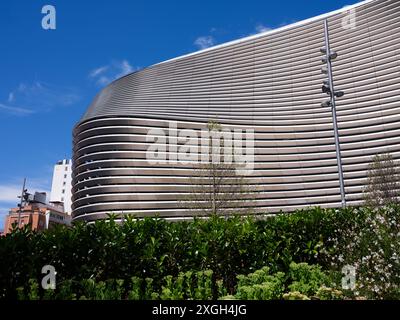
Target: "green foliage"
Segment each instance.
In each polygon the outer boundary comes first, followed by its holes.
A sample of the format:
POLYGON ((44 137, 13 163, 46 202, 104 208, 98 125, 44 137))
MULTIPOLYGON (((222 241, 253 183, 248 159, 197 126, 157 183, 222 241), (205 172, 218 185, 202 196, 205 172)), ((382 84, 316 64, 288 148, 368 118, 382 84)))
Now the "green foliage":
MULTIPOLYGON (((204 270, 206 271, 180 273, 176 278, 169 275, 164 278, 164 282, 165 284, 162 288, 160 296, 161 300, 180 300, 185 299, 208 300, 213 298, 214 287, 213 276, 213 272, 210 270, 204 270)), ((221 288, 219 292, 217 289, 217 292, 224 293, 224 292, 221 288)), ((219 285, 222 286, 222 281, 218 281, 219 285)))
POLYGON ((217 297, 223 297, 227 296, 228 292, 228 291, 225 287, 222 280, 218 280, 216 281, 217 291, 217 297))
POLYGON ((321 286, 316 293, 316 297, 321 300, 342 300, 344 297, 343 292, 340 290, 335 289, 333 288, 322 286, 321 286))
POLYGON ((331 269, 339 271, 346 265, 351 266, 355 268, 355 289, 350 292, 347 289, 345 293, 355 298, 360 297, 365 297, 369 299, 400 299, 400 283, 399 279, 400 269, 400 211, 399 206, 387 206, 389 207, 373 208, 364 207, 352 210, 355 216, 351 222, 337 227, 331 235, 331 240, 333 245, 336 249, 336 253, 329 256, 331 260, 331 269))
POLYGON ((280 299, 282 292, 282 288, 279 283, 270 281, 272 282, 265 282, 261 284, 255 284, 251 286, 243 286, 238 288, 238 291, 235 297, 238 299, 247 300, 265 300, 280 299))
POLYGON ((283 295, 283 299, 286 300, 309 300, 311 299, 307 296, 297 291, 295 291, 293 292, 286 293, 283 295))
POLYGON ((332 284, 330 277, 324 273, 319 265, 309 265, 306 263, 301 263, 297 264, 292 262, 287 274, 282 272, 270 273, 270 268, 265 267, 248 275, 239 275, 238 278, 237 292, 235 296, 236 299, 254 300, 289 299, 302 299, 309 296, 315 295, 321 287, 326 284, 332 284), (285 294, 288 290, 290 292, 285 294))
POLYGON ((131 278, 131 286, 130 290, 128 294, 128 299, 131 300, 140 300, 142 295, 141 294, 142 279, 138 277, 135 276, 131 278))
MULTIPOLYGON (((313 208, 261 219, 237 216, 229 218, 214 216, 207 220, 203 219, 172 223, 156 218, 135 219, 128 215, 123 224, 116 223, 111 217, 109 221, 97 221, 91 224, 78 223, 72 228, 59 227, 39 233, 25 227, 0 238, 0 299, 153 299, 158 298, 181 299, 213 299, 236 294, 236 288, 257 285, 251 293, 246 289, 242 289, 241 294, 257 298, 283 298, 283 292, 296 291, 306 295, 315 295, 324 279, 318 267, 306 267, 300 263, 319 264, 323 270, 332 269, 338 271, 346 264, 357 263, 357 274, 363 279, 374 279, 374 284, 379 283, 381 277, 392 286, 381 289, 379 296, 397 298, 399 291, 398 275, 400 271, 398 260, 400 244, 400 209, 396 206, 376 210, 365 208, 329 209, 313 208), (57 271, 56 290, 47 293, 39 287, 42 277, 41 268, 48 264, 53 265, 57 271), (284 272, 284 280, 277 276, 278 272, 284 272), (240 275, 252 274, 244 278, 236 277, 240 275), (279 282, 284 283, 282 292, 279 282), (379 255, 370 254, 371 249, 379 255), (377 269, 372 266, 383 266, 377 269), (293 261, 297 267, 293 268, 293 261)), ((366 294, 375 288, 364 280, 363 295, 376 298, 377 294, 366 294)))
MULTIPOLYGON (((96 281, 92 279, 85 279, 77 283, 70 281, 65 281, 59 284, 58 290, 46 290, 40 295, 38 283, 34 279, 30 280, 26 289, 21 287, 17 290, 19 299, 36 300, 41 299, 48 300, 52 299, 67 300, 118 300, 122 299, 143 300, 152 300, 156 299, 165 300, 209 300, 213 299, 230 300, 238 300, 243 299, 248 300, 309 299, 305 292, 293 291, 285 293, 292 288, 294 283, 301 282, 303 288, 313 287, 316 283, 315 279, 323 278, 329 280, 328 276, 324 275, 318 266, 310 266, 304 263, 298 264, 292 263, 289 273, 277 272, 270 275, 270 268, 264 267, 248 275, 238 275, 238 285, 233 295, 227 295, 227 291, 220 279, 216 281, 213 280, 213 272, 209 270, 194 272, 179 273, 176 277, 169 275, 164 278, 161 288, 157 289, 152 278, 143 278, 133 277, 127 284, 122 280, 109 279, 105 281, 96 281)), ((307 293, 312 294, 316 293, 315 298, 323 300, 344 298, 342 292, 330 287, 322 286, 315 290, 309 290, 307 293)))
POLYGON ((62 284, 58 284, 62 286, 61 287, 59 290, 57 295, 56 298, 60 300, 76 300, 77 298, 76 294, 74 291, 74 284, 72 280, 65 280, 62 284))
POLYGON ((143 299, 148 300, 154 300, 158 299, 158 295, 155 291, 154 293, 153 279, 151 278, 145 278, 145 289, 143 299))
POLYGON ((29 287, 28 298, 30 300, 39 300, 40 296, 39 295, 39 286, 36 280, 34 279, 29 279, 28 286, 29 287))
POLYGON ((86 279, 82 280, 80 284, 82 288, 81 295, 80 299, 103 300, 118 300, 122 298, 123 289, 122 284, 123 286, 123 280, 115 280, 111 279, 104 281, 100 281, 96 283, 93 279, 86 279))
POLYGON ((320 266, 316 265, 309 265, 305 263, 300 263, 298 264, 294 263, 290 263, 289 275, 292 282, 288 287, 292 292, 299 292, 302 294, 310 296, 315 294, 321 286, 328 284, 329 278, 321 270, 320 266))

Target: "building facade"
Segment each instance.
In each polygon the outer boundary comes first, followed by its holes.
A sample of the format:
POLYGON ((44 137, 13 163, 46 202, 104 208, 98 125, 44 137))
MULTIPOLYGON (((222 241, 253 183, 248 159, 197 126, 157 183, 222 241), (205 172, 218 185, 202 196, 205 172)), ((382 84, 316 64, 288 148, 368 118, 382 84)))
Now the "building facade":
MULTIPOLYGON (((157 214, 166 218, 183 217, 193 214, 180 205, 180 201, 189 191, 189 179, 193 174, 196 164, 177 162, 160 163, 149 161, 147 154, 152 142, 173 124, 175 130, 202 130, 209 121, 216 121, 229 130, 254 128, 254 168, 249 178, 256 191, 253 203, 254 212, 267 213, 293 210, 309 206, 340 207, 341 202, 331 109, 320 105, 327 96, 320 91, 325 75, 321 73, 321 48, 325 45, 324 20, 328 20, 330 46, 339 54, 333 63, 334 85, 345 92, 345 96, 337 100, 336 106, 347 205, 357 205, 362 203, 368 165, 375 154, 390 153, 397 161, 400 157, 400 0, 368 0, 324 15, 163 62, 125 76, 113 82, 99 93, 73 131, 74 150, 72 211, 75 220, 94 220, 104 218, 111 212, 118 214, 132 213, 142 216, 157 214)), ((177 138, 171 145, 176 148, 181 142, 177 138)))
POLYGON ((72 164, 71 160, 65 159, 64 160, 58 161, 54 167, 52 182, 51 193, 50 198, 50 202, 55 203, 63 204, 64 210, 67 214, 71 214, 72 210, 71 205, 72 200, 71 199, 72 194, 71 190, 72 186, 72 164))
POLYGON ((19 207, 11 209, 6 217, 4 227, 4 233, 5 235, 11 232, 13 225, 18 225, 22 228, 26 225, 30 225, 31 229, 37 231, 41 231, 49 229, 58 224, 69 225, 71 224, 71 216, 64 213, 62 205, 53 204, 37 201, 37 196, 24 204, 21 211, 20 211, 19 207))

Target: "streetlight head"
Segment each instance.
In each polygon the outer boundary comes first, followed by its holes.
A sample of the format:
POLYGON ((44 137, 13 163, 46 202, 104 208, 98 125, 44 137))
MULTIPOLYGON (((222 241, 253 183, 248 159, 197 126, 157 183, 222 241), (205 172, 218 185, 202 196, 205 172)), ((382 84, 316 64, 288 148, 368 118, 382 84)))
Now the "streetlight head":
POLYGON ((342 91, 337 91, 336 93, 335 91, 335 96, 339 98, 344 96, 344 92, 342 91))
POLYGON ((326 64, 327 63, 327 59, 324 57, 323 56, 322 60, 321 60, 323 64, 326 64))
POLYGON ((338 55, 337 52, 333 51, 331 51, 330 54, 330 59, 336 59, 338 55))
POLYGON ((322 88, 322 92, 325 93, 330 94, 331 90, 330 92, 330 87, 326 85, 323 85, 322 88))
POLYGON ((327 67, 323 66, 321 69, 321 72, 324 74, 328 74, 328 70, 327 67))
POLYGON ((325 47, 322 47, 320 50, 320 51, 322 54, 326 54, 326 52, 327 52, 325 47))

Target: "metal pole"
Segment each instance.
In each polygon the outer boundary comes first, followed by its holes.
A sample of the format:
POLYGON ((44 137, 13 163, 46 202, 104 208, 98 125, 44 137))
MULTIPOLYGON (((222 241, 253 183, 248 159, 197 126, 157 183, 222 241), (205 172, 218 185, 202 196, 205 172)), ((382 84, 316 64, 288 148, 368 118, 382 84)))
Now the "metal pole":
POLYGON ((18 228, 20 228, 21 215, 22 209, 23 199, 25 191, 26 179, 25 177, 24 179, 23 186, 21 194, 21 198, 20 203, 18 214, 18 228))
POLYGON ((332 70, 332 65, 330 55, 331 51, 330 50, 329 34, 328 25, 328 20, 326 19, 324 20, 325 34, 325 41, 326 55, 328 76, 330 88, 330 91, 332 114, 335 141, 337 162, 338 167, 339 181, 340 185, 341 201, 342 207, 346 206, 344 182, 342 166, 340 145, 337 121, 336 110, 335 95, 332 70))

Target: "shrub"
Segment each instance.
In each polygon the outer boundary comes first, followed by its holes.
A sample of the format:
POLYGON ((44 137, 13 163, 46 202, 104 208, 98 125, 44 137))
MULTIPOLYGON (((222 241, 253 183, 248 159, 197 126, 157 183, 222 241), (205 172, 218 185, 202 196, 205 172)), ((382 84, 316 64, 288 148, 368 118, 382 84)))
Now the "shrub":
MULTIPOLYGON (((77 283, 66 281, 60 283, 57 290, 40 290, 37 281, 31 278, 25 289, 21 287, 17 290, 19 299, 36 300, 42 299, 47 300, 51 299, 74 300, 118 300, 122 299, 145 300, 159 299, 164 300, 181 300, 186 299, 208 300, 212 299, 233 300, 243 299, 254 300, 298 299, 308 297, 304 293, 297 291, 286 293, 292 286, 294 279, 288 274, 281 272, 270 274, 268 266, 247 275, 240 275, 237 289, 233 295, 226 295, 227 291, 221 280, 213 281, 213 274, 211 270, 181 273, 176 277, 169 275, 164 277, 161 289, 157 289, 152 278, 143 278, 133 277, 129 283, 125 283, 123 280, 109 279, 105 281, 96 281, 92 279, 85 279, 77 283)), ((317 292, 316 297, 320 299, 338 299, 342 298, 341 292, 332 288, 322 287, 317 292)), ((300 273, 303 275, 309 271, 321 273, 319 267, 302 264, 301 265, 291 265, 294 270, 304 270, 300 273)), ((307 279, 312 282, 311 288, 315 283, 312 277, 301 276, 302 286, 307 287, 307 279)))
POLYGON ((286 300, 310 300, 310 298, 305 295, 300 293, 301 292, 295 291, 294 292, 290 292, 283 295, 283 299, 286 300))
POLYGON ((342 300, 344 297, 343 292, 339 290, 336 289, 323 286, 321 286, 316 293, 316 297, 321 300, 342 300))
POLYGON ((320 288, 326 284, 333 285, 330 277, 324 273, 318 265, 309 265, 305 263, 301 263, 297 264, 292 262, 288 273, 278 272, 270 275, 270 270, 267 266, 247 276, 241 275, 238 276, 238 282, 237 293, 233 296, 237 299, 253 300, 290 299, 305 299, 319 292, 324 298, 328 298, 328 294, 322 295, 326 292, 320 288), (285 294, 288 290, 290 292, 285 294))
MULTIPOLYGON (((400 208, 395 206, 380 209, 358 208, 332 209, 310 208, 290 214, 280 214, 261 219, 254 217, 215 217, 182 222, 170 223, 158 218, 148 218, 136 220, 128 215, 121 226, 110 216, 110 221, 97 221, 91 224, 78 223, 72 228, 59 227, 39 233, 33 231, 27 226, 0 238, 0 299, 14 299, 36 295, 43 298, 45 294, 42 289, 33 285, 40 283, 43 276, 40 271, 45 264, 53 265, 57 272, 57 289, 45 297, 62 299, 91 297, 96 294, 90 291, 90 283, 84 282, 91 279, 98 287, 102 281, 99 298, 110 298, 109 288, 117 287, 122 298, 137 299, 153 299, 162 294, 192 299, 214 298, 235 294, 240 274, 252 274, 254 284, 260 285, 257 292, 264 297, 277 295, 272 278, 280 271, 289 277, 292 263, 319 264, 323 270, 329 269, 340 272, 344 264, 354 265, 357 269, 357 292, 369 298, 398 298, 400 294, 398 274, 400 274, 400 208), (167 275, 172 277, 174 286, 183 286, 183 293, 179 293, 166 282, 167 275), (108 283, 108 279, 121 279, 121 283, 108 283), (30 290, 27 285, 30 280, 34 281, 30 290), (82 285, 88 286, 85 290, 82 285)), ((285 291, 289 281, 292 285, 292 290, 314 294, 319 280, 311 278, 319 273, 298 267, 306 273, 292 282, 285 277, 285 291), (310 280, 306 275, 311 271, 310 280)), ((293 278, 297 271, 291 270, 293 278)), ((336 285, 341 284, 338 278, 336 285)))
POLYGON ((323 273, 320 266, 316 265, 309 265, 305 263, 301 263, 297 264, 291 262, 289 272, 290 280, 293 282, 287 287, 293 292, 299 292, 302 294, 309 296, 316 294, 316 293, 321 286, 328 284, 329 280, 328 276, 323 273))
POLYGON ((331 268, 339 270, 346 265, 354 267, 356 271, 355 278, 355 290, 346 293, 352 296, 364 296, 371 299, 400 299, 400 293, 400 211, 398 206, 391 206, 382 208, 368 208, 366 207, 352 210, 355 216, 352 221, 336 228, 331 236, 333 244, 336 248, 336 253, 330 255, 331 261, 331 268))

